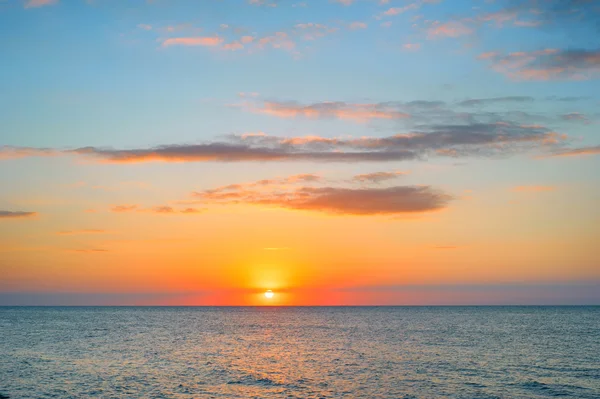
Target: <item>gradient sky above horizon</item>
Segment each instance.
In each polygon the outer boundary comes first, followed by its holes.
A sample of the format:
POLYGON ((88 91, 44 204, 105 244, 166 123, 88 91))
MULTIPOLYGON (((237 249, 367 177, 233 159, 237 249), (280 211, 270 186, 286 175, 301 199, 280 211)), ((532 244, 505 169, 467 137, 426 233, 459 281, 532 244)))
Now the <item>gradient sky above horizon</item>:
POLYGON ((0 304, 316 305, 515 304, 600 304, 600 155, 600 1, 516 0, 477 1, 395 0, 208 0, 204 1, 0 0, 0 304), (269 288, 277 294, 271 301, 261 295, 269 288))

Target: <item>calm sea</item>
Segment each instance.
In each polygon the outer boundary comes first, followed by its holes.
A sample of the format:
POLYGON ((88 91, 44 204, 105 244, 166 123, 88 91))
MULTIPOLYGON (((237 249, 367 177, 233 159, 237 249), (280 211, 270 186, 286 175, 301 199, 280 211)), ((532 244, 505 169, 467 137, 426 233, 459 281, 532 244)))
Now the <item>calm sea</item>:
POLYGON ((440 398, 490 399, 495 398, 600 398, 600 307, 361 307, 327 308, 172 308, 112 307, 82 308, 6 308, 0 308, 0 394, 13 398, 440 398))

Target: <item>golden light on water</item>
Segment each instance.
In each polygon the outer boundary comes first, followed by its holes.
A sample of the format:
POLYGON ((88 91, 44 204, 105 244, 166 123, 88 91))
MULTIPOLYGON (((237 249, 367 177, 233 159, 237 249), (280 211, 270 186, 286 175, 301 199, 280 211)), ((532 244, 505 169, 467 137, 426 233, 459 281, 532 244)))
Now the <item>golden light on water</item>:
POLYGON ((274 292, 271 290, 267 290, 264 294, 264 296, 268 299, 272 299, 274 296, 274 292))

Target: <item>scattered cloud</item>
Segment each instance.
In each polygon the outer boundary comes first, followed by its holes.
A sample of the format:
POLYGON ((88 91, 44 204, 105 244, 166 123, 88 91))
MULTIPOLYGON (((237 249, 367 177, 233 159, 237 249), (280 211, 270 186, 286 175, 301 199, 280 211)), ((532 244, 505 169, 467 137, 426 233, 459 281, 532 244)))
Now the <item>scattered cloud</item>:
POLYGON ((349 24, 349 29, 354 30, 366 29, 368 25, 366 23, 356 21, 358 22, 353 22, 349 24))
POLYGON ((407 50, 414 51, 418 50, 421 48, 421 44, 417 43, 405 43, 404 45, 403 43, 403 48, 407 50))
POLYGON ((165 39, 162 43, 162 47, 177 46, 177 45, 184 46, 207 46, 211 47, 218 46, 225 40, 218 36, 208 36, 206 37, 181 37, 171 38, 165 39))
POLYGON ((399 177, 404 176, 408 174, 408 172, 400 171, 395 171, 391 172, 377 172, 364 174, 360 174, 353 177, 353 180, 358 182, 365 183, 380 183, 386 181, 393 180, 399 177))
POLYGON ((535 98, 528 96, 506 96, 504 97, 483 98, 475 99, 470 99, 459 102, 457 105, 470 107, 475 106, 479 106, 490 105, 500 103, 510 103, 508 102, 524 103, 533 102, 535 98))
POLYGON ((356 0, 329 0, 335 3, 337 3, 341 4, 345 6, 350 6, 356 0))
POLYGON ((474 32, 472 28, 468 27, 465 23, 458 21, 451 21, 444 23, 438 21, 434 21, 428 29, 427 33, 429 38, 432 39, 447 37, 455 38, 460 36, 469 35, 474 32))
POLYGON ((563 150, 557 151, 550 155, 545 157, 568 157, 583 156, 600 155, 600 145, 596 146, 590 146, 563 150))
POLYGON ((411 117, 408 113, 399 111, 382 103, 368 104, 361 104, 341 102, 321 102, 304 105, 294 101, 283 102, 279 101, 265 101, 244 104, 244 108, 255 113, 260 113, 283 118, 293 118, 297 117, 312 118, 316 119, 321 118, 325 119, 330 118, 345 119, 359 122, 363 122, 373 119, 399 119, 411 117))
POLYGON ((560 115, 562 119, 568 121, 589 123, 589 119, 584 114, 576 112, 560 115))
POLYGON ((158 206, 150 209, 149 211, 153 213, 159 214, 163 214, 167 215, 172 214, 198 214, 203 212, 203 210, 200 210, 195 208, 191 208, 179 209, 179 210, 169 206, 158 206))
POLYGON ((37 215, 37 212, 14 211, 12 211, 0 210, 0 219, 17 218, 28 218, 33 217, 37 215))
POLYGON ((488 61, 492 69, 514 80, 583 80, 590 79, 600 76, 600 49, 576 49, 564 50, 549 48, 546 49, 528 52, 515 52, 507 54, 502 54, 495 52, 481 54, 478 58, 488 61))
POLYGON ((136 205, 116 205, 111 208, 110 211, 113 212, 119 213, 130 212, 138 210, 138 206, 136 205))
POLYGON ((26 2, 25 0, 24 8, 28 9, 29 8, 36 8, 58 4, 59 0, 27 0, 26 2))
POLYGON ((385 16, 386 17, 398 15, 410 10, 414 10, 419 8, 420 4, 416 3, 412 3, 402 7, 394 7, 390 8, 383 12, 379 15, 380 18, 385 16))

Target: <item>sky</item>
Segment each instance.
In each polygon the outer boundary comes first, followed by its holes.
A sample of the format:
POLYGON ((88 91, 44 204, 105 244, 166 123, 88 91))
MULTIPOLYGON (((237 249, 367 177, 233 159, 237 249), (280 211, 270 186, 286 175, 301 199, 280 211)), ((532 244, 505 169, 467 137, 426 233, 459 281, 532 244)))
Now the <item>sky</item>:
POLYGON ((600 155, 600 0, 210 0, 196 1, 162 0, 0 0, 0 305, 381 305, 600 304, 600 155))

